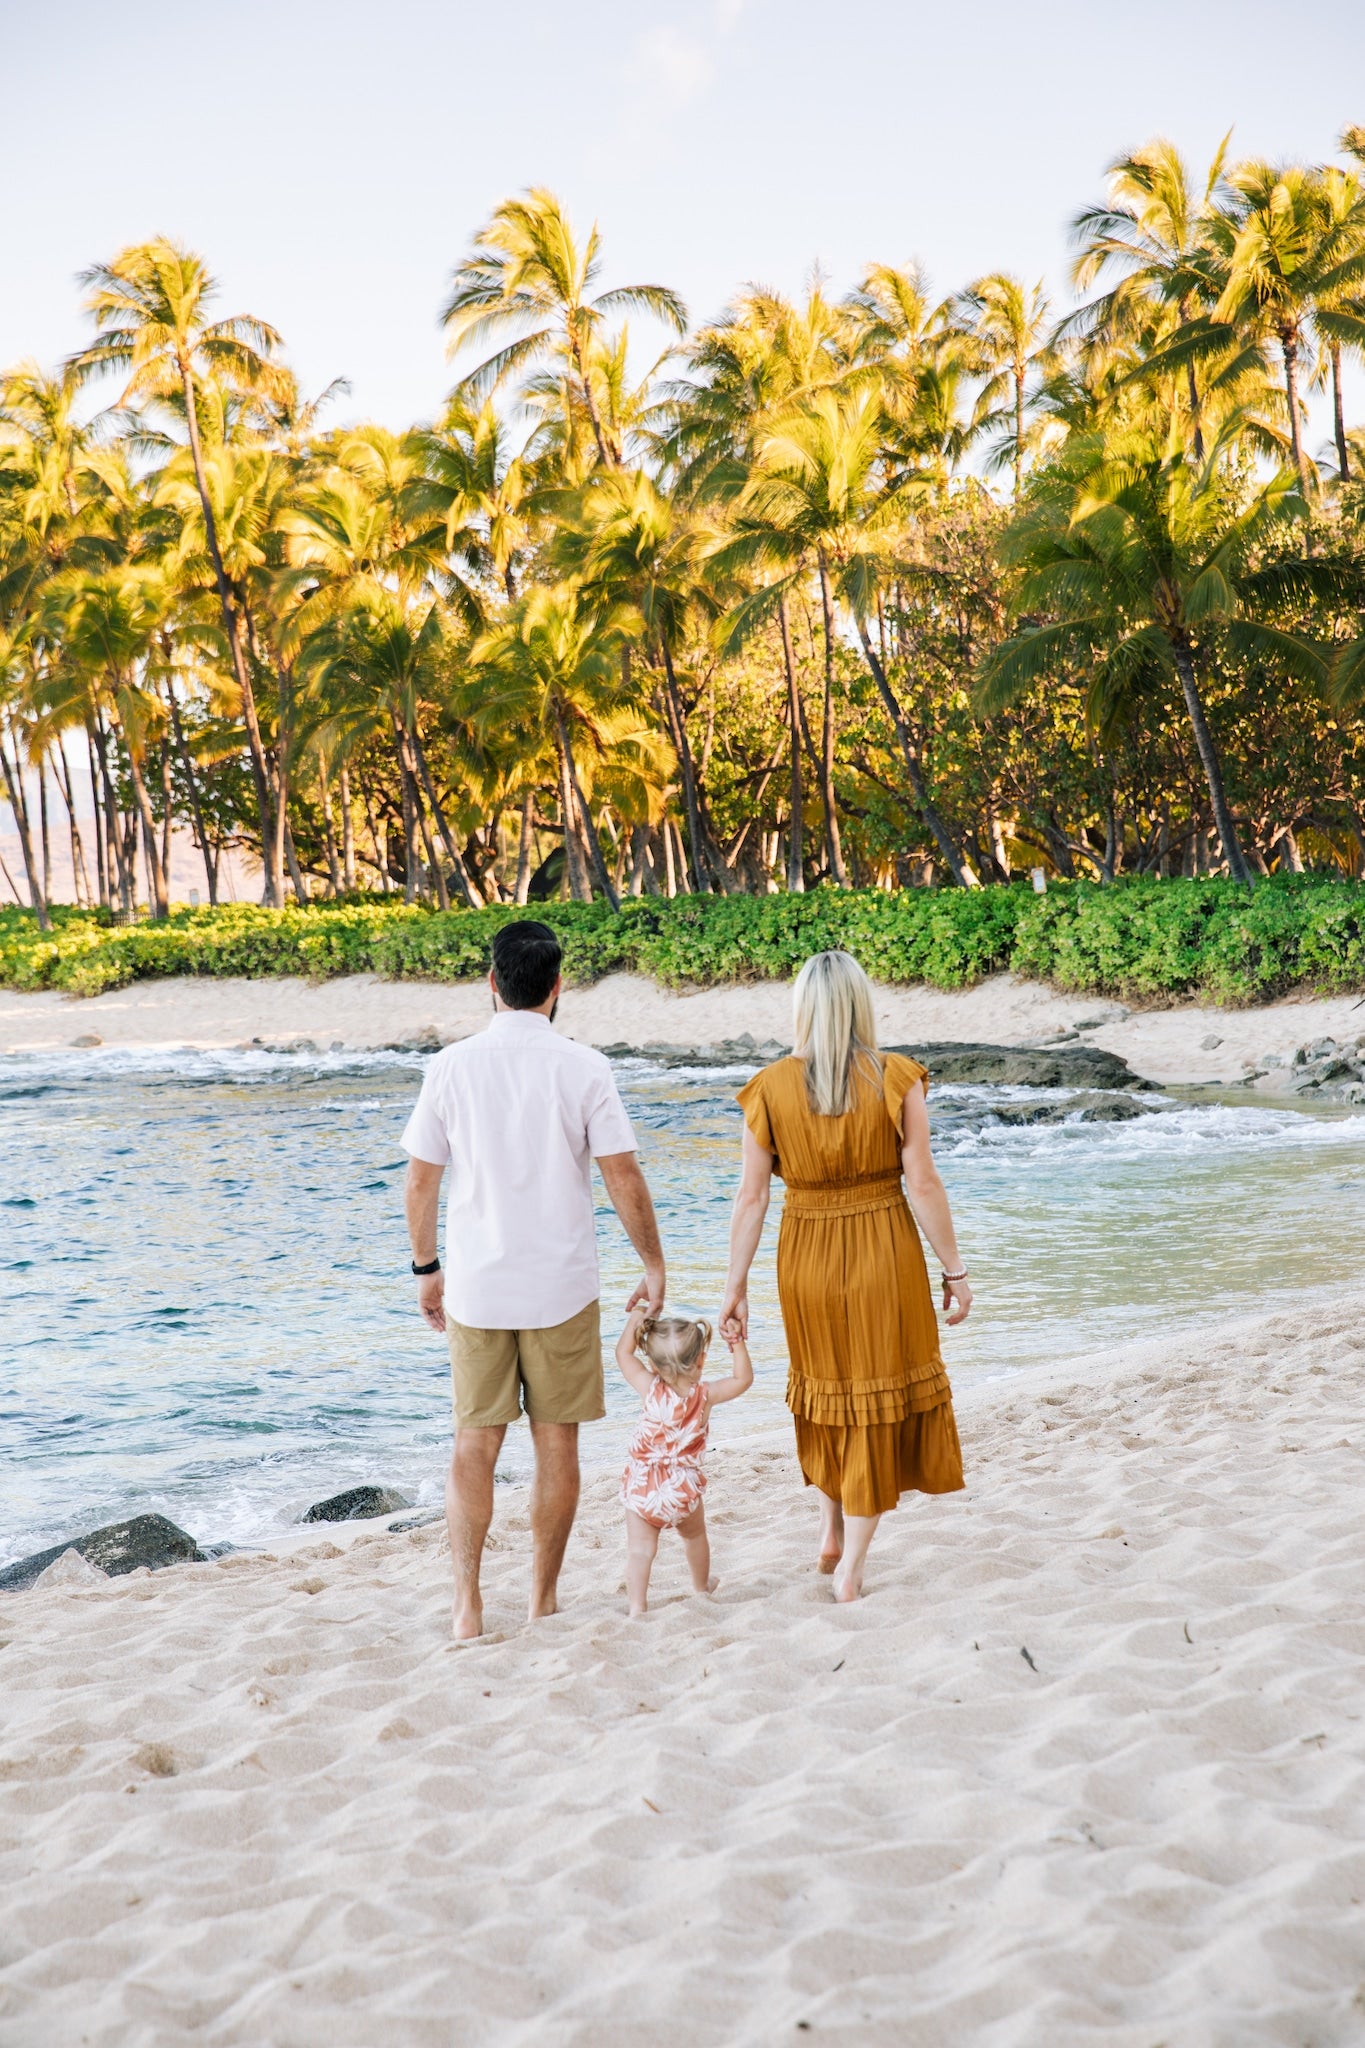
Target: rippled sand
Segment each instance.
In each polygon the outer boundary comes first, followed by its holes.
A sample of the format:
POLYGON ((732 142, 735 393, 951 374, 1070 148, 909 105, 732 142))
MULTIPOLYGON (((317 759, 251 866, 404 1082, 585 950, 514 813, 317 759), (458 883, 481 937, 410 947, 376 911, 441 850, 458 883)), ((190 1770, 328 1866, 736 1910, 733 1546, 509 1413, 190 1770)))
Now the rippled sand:
POLYGON ((345 1530, 344 1541, 113 1582, 51 1583, 1 1602, 0 2032, 9 2048, 179 2048, 179 2044, 585 2048, 674 2035, 713 2048, 811 2038, 858 2048, 1056 2048, 1358 2043, 1365 2035, 1365 1698, 1361 1693, 1365 1298, 1325 1306, 1315 1327, 1281 1317, 1229 1327, 1224 1336, 979 1390, 960 1406, 971 1491, 955 1501, 906 1503, 878 1537, 863 1603, 836 1610, 813 1566, 815 1521, 781 1436, 716 1453, 710 1499, 719 1594, 687 1598, 677 1546, 666 1546, 648 1621, 626 1623, 613 1485, 594 1482, 570 1553, 562 1616, 527 1629, 525 1496, 503 1491, 488 1579, 489 1640, 451 1648, 443 1531, 345 1530))

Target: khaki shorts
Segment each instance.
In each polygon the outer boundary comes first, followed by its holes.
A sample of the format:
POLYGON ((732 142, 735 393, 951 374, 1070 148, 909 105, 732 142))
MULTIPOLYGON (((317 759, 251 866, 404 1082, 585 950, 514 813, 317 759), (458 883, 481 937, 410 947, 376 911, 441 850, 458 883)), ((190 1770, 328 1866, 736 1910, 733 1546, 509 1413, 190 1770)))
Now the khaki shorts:
POLYGON ((447 1319, 456 1425, 466 1427, 502 1426, 516 1420, 523 1409, 531 1422, 573 1424, 601 1419, 605 1412, 599 1300, 595 1300, 561 1324, 539 1329, 513 1330, 469 1327, 447 1319))

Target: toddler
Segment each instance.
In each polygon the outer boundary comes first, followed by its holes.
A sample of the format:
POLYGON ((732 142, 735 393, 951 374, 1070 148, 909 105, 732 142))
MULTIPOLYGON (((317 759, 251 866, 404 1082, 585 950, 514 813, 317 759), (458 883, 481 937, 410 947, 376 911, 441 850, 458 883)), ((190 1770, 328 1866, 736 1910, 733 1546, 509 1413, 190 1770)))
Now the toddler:
POLYGON ((646 1613, 649 1580, 661 1529, 676 1528, 682 1540, 695 1591, 714 1591, 702 1496, 706 1485, 704 1461, 711 1407, 744 1394, 752 1384, 754 1368, 742 1338, 726 1336, 733 1362, 730 1375, 706 1383, 701 1376, 712 1333, 709 1323, 675 1317, 648 1318, 638 1309, 629 1318, 616 1347, 616 1360, 627 1382, 643 1396, 642 1418, 630 1445, 620 1494, 626 1510, 628 1592, 632 1619, 646 1613))

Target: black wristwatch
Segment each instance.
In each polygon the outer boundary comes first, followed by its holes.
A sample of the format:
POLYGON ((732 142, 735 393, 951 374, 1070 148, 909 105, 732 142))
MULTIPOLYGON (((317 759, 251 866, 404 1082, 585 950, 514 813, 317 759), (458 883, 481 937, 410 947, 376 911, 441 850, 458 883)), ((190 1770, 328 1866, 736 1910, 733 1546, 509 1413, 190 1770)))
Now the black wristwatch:
POLYGON ((428 1263, 419 1265, 414 1261, 411 1268, 413 1274, 420 1277, 427 1276, 440 1270, 441 1264, 439 1256, 428 1263))

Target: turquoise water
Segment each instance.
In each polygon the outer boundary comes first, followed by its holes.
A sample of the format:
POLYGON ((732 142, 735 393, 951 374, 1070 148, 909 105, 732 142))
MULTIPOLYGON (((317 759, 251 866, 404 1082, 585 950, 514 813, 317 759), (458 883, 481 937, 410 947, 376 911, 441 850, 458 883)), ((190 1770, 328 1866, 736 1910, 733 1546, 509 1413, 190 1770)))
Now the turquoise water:
MULTIPOLYGON (((324 1057, 95 1052, 0 1059, 0 1561, 133 1511, 167 1512, 203 1542, 251 1542, 291 1524, 311 1501, 361 1480, 379 1479, 436 1502, 450 1435, 445 1348, 415 1317, 402 1212, 400 1132, 420 1078, 420 1062, 398 1055, 324 1057)), ((1301 1302, 1355 1273, 1365 1194, 1365 1120, 1223 1101, 1170 1102, 1134 1123, 1012 1129, 992 1120, 993 1103, 1039 1097, 1036 1090, 942 1089, 932 1099, 938 1153, 980 1300, 969 1325, 944 1334, 945 1357, 960 1386, 1228 1313, 1301 1302)), ((665 1072, 627 1061, 618 1069, 662 1220, 674 1302, 714 1314, 720 1291, 741 1124, 732 1094, 749 1070, 665 1072)), ((773 1281, 774 1217, 752 1287, 757 1388, 717 1418, 717 1437, 783 1427, 784 1356, 773 1281)), ((599 1219, 609 1344, 637 1269, 607 1208, 599 1219)), ((611 1384, 608 1421, 585 1434, 589 1462, 617 1463, 633 1413, 633 1396, 611 1384)), ((510 1432, 505 1474, 525 1470, 525 1433, 510 1432)))

